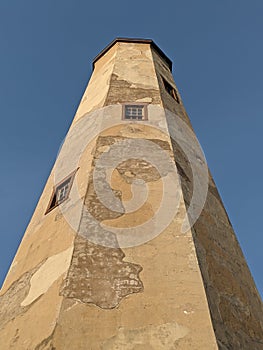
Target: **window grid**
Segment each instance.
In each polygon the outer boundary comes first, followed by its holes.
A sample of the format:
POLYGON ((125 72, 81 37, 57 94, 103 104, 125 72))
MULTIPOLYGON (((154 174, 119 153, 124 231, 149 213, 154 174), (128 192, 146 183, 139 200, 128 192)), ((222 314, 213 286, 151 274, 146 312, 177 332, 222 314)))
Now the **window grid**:
POLYGON ((147 105, 145 104, 127 104, 123 106, 123 119, 128 120, 146 120, 147 118, 147 108, 146 110, 147 105))
POLYGON ((64 200, 65 200, 67 196, 68 197, 70 186, 70 179, 69 179, 61 185, 57 190, 56 193, 57 203, 59 203, 64 200))

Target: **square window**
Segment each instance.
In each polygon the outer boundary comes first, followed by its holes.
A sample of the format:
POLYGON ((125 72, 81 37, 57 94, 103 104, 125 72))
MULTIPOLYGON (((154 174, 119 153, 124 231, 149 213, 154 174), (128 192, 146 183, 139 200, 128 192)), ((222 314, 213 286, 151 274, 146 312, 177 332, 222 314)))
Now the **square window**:
POLYGON ((127 120, 147 120, 147 105, 145 104, 127 104, 123 105, 123 114, 122 119, 127 120))
POLYGON ((63 202, 68 199, 69 195, 73 182, 75 176, 76 170, 68 176, 63 180, 55 186, 54 186, 52 195, 47 209, 45 213, 46 214, 63 202))

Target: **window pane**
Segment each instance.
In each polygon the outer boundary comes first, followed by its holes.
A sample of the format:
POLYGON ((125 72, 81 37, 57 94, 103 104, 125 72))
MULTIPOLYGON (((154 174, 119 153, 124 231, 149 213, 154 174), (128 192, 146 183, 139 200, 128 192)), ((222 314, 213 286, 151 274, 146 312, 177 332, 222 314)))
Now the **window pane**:
POLYGON ((144 107, 143 105, 128 105, 126 106, 125 107, 125 119, 142 120, 143 115, 144 107))

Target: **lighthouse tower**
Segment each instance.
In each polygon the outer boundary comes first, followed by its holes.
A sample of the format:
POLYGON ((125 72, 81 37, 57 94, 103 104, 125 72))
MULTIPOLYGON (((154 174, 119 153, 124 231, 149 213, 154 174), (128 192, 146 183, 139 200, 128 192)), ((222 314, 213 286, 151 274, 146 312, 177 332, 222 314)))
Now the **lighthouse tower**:
POLYGON ((263 350, 263 314, 262 303, 216 187, 172 76, 172 62, 152 40, 117 38, 94 59, 92 75, 69 130, 0 293, 0 350, 163 350, 182 349, 263 350))

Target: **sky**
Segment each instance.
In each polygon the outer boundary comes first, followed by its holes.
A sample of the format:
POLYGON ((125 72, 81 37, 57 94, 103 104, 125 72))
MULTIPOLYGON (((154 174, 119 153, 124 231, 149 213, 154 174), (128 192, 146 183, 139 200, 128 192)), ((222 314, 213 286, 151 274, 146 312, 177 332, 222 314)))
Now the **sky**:
POLYGON ((262 185, 263 73, 262 69, 263 55, 262 39, 263 31, 263 0, 208 0, 120 1, 48 0, 42 1, 22 0, 0 0, 0 99, 1 117, 0 140, 1 159, 0 204, 0 286, 6 274, 42 191, 62 141, 68 129, 90 76, 92 59, 110 42, 116 37, 152 38, 173 62, 174 78, 219 190, 240 244, 259 291, 263 296, 262 211, 262 185))

